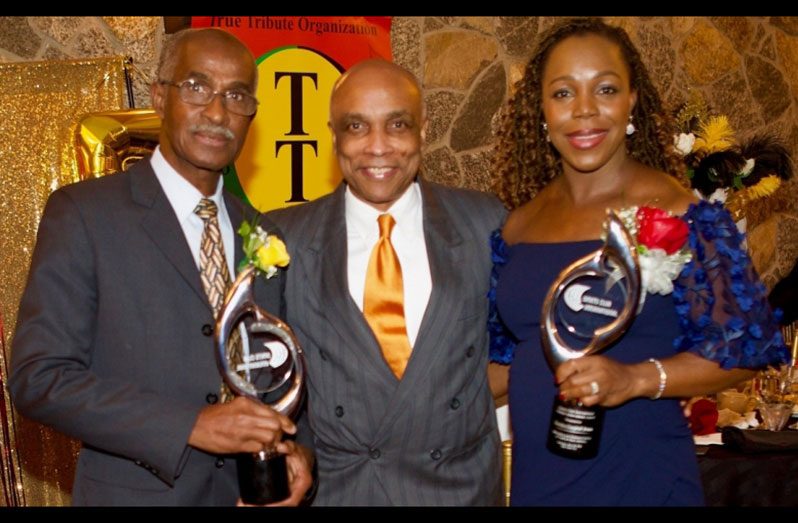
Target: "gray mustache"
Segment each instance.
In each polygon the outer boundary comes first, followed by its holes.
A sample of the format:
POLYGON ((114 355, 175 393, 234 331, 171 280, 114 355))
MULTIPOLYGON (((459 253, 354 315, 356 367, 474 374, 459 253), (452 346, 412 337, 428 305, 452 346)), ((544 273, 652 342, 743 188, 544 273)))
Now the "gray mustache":
POLYGON ((190 127, 190 132, 202 132, 204 133, 221 135, 229 140, 233 140, 235 137, 234 133, 229 129, 225 127, 221 126, 206 124, 195 124, 190 127))

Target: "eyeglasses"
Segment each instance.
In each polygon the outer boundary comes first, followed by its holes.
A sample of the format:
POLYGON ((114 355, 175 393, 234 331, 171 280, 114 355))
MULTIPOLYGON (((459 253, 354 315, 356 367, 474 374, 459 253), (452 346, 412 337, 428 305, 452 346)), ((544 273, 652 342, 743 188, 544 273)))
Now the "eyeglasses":
POLYGON ((232 113, 243 116, 251 116, 257 111, 258 101, 253 95, 241 90, 228 90, 223 92, 215 91, 206 83, 195 79, 188 79, 179 83, 165 80, 159 80, 160 84, 172 86, 177 88, 181 100, 186 103, 199 106, 205 106, 211 103, 215 96, 220 95, 222 99, 223 106, 232 113))

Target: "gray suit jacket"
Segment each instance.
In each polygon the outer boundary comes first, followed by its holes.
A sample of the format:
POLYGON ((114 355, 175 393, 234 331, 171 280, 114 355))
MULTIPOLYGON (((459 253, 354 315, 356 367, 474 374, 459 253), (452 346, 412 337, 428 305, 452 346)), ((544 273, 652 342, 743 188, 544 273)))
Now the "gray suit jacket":
POLYGON ((318 505, 475 505, 500 503, 500 449, 493 402, 487 383, 488 342, 486 330, 490 265, 489 233, 500 225, 506 212, 496 198, 484 194, 421 181, 424 229, 433 287, 413 351, 402 381, 397 381, 384 360, 376 338, 349 293, 347 277, 347 244, 343 183, 334 193, 311 203, 267 214, 283 230, 292 259, 286 287, 287 321, 293 326, 306 353, 309 372, 309 416, 319 468, 318 505))
MULTIPOLYGON (((50 195, 38 232, 27 288, 21 301, 18 326, 12 346, 10 390, 19 412, 82 441, 73 494, 74 505, 233 505, 238 495, 235 461, 226 456, 210 455, 186 445, 199 411, 218 396, 221 381, 213 349, 213 316, 195 263, 176 216, 148 161, 143 159, 126 172, 67 186, 50 195)), ((284 272, 267 281, 260 279, 255 292, 264 308, 281 316, 284 272)), ((227 193, 225 203, 234 228, 255 212, 227 193)), ((241 257, 241 239, 236 235, 235 258, 241 257)), ((275 230, 269 221, 263 227, 275 230)))

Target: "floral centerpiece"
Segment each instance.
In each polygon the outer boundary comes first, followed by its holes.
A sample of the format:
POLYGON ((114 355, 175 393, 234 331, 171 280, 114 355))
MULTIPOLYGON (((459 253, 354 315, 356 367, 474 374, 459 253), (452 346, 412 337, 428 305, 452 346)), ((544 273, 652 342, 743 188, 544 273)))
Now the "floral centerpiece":
POLYGON ((787 195, 777 191, 785 180, 792 177, 792 167, 788 151, 779 139, 769 134, 758 134, 746 140, 739 140, 726 115, 713 115, 695 90, 692 99, 682 107, 675 117, 679 132, 674 138, 674 147, 684 158, 687 168, 687 176, 697 196, 710 201, 723 203, 738 223, 738 227, 744 232, 746 225, 753 227, 762 222, 771 214, 787 207, 789 203, 787 195))

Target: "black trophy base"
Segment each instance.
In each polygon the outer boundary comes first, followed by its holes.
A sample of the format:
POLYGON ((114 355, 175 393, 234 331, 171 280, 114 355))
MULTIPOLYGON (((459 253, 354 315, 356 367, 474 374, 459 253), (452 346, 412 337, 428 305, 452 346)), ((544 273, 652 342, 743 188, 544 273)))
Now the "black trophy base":
POLYGON ((589 459, 595 457, 598 452, 605 410, 599 406, 587 407, 575 401, 561 401, 559 397, 555 397, 550 424, 547 443, 548 450, 560 456, 573 459, 589 459))
POLYGON ((238 456, 237 460, 238 476, 241 499, 245 504, 256 505, 262 505, 281 501, 289 497, 288 475, 285 454, 244 454, 238 456))

